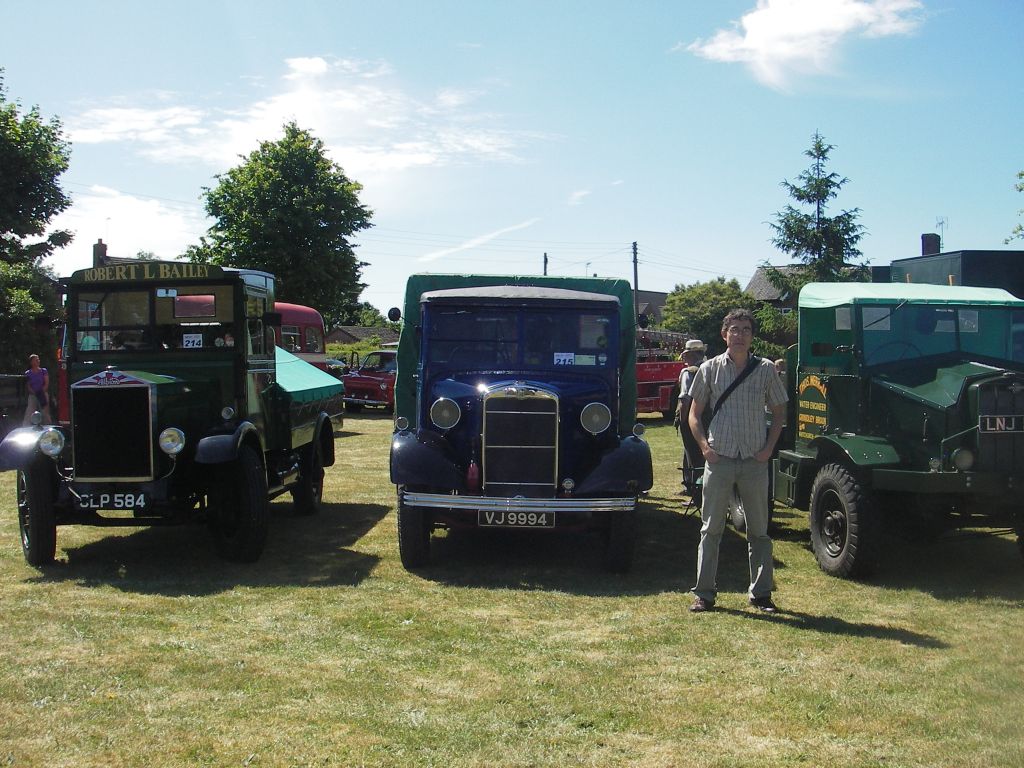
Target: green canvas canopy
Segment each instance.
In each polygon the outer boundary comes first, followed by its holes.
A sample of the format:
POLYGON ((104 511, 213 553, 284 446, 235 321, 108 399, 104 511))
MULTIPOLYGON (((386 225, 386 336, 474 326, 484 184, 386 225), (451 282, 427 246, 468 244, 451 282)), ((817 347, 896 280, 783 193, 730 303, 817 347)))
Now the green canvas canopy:
POLYGON ((866 283, 847 282, 843 283, 808 283, 800 290, 799 303, 800 308, 825 308, 851 304, 891 304, 904 303, 997 305, 1024 306, 1024 302, 1003 289, 939 285, 916 283, 866 283))
POLYGON ((277 373, 277 384, 290 395, 293 401, 299 403, 307 403, 342 394, 344 390, 343 383, 329 374, 279 347, 275 347, 275 357, 277 373))

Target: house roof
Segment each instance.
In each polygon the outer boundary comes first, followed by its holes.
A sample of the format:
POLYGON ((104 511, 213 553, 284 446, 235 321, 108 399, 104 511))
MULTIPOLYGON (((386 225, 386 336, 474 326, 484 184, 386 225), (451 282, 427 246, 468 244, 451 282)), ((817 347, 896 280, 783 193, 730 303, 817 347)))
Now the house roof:
POLYGON ((326 341, 332 343, 352 343, 364 341, 374 336, 378 337, 382 345, 398 341, 398 332, 386 327, 345 326, 341 326, 329 332, 326 337, 326 341))
MULTIPOLYGON (((758 267, 743 291, 750 294, 759 301, 769 302, 774 301, 785 301, 788 297, 783 292, 769 281, 764 267, 758 267)), ((772 266, 785 275, 796 271, 800 268, 795 265, 772 266)))

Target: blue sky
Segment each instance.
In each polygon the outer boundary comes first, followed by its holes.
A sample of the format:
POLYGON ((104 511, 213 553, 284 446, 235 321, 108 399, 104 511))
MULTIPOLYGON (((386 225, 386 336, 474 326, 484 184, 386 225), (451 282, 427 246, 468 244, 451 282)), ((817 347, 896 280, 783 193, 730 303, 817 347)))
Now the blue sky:
POLYGON ((860 248, 874 265, 920 253, 920 233, 942 231, 945 249, 1002 249, 1024 203, 1014 184, 1023 164, 1024 3, 1019 0, 751 0, 608 2, 602 0, 246 2, 6 2, 0 57, 8 98, 59 117, 72 144, 71 168, 62 178, 75 203, 57 222, 76 231, 76 241, 51 261, 60 275, 88 265, 98 237, 119 257, 145 250, 173 258, 208 228, 200 196, 225 171, 292 120, 321 138, 348 176, 364 186, 360 199, 374 211, 374 227, 356 238, 367 288, 362 297, 383 310, 400 302, 406 276, 415 272, 539 273, 547 251, 550 274, 632 277, 631 242, 638 242, 640 288, 661 291, 723 275, 745 284, 761 262, 789 263, 770 243, 769 220, 790 201, 779 182, 798 177, 815 130, 834 146, 830 168, 850 179, 831 212, 857 207, 867 232, 860 248))

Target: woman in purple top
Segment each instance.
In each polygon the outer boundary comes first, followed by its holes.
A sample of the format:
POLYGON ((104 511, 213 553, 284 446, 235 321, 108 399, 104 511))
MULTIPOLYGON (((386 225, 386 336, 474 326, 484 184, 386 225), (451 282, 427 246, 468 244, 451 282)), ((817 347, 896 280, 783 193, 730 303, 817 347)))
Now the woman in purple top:
POLYGON ((36 354, 32 354, 29 359, 30 367, 25 373, 28 383, 28 400, 23 422, 26 425, 30 424, 32 413, 39 410, 43 415, 43 423, 49 423, 50 419, 48 398, 49 382, 47 369, 40 366, 40 357, 36 354))

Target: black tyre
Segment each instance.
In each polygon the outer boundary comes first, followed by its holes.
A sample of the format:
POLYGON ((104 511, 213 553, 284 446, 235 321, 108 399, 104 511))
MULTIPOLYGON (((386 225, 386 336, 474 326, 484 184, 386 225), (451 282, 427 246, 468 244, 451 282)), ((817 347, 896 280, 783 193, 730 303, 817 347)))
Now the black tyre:
POLYGON ((422 567, 429 563, 430 555, 430 544, 431 524, 428 512, 423 508, 405 504, 402 499, 402 488, 399 488, 398 497, 397 527, 400 559, 404 568, 410 570, 422 567))
POLYGON ((54 489, 55 477, 52 462, 46 459, 41 458, 34 461, 26 470, 17 472, 17 498, 19 526, 24 557, 28 564, 37 567, 48 565, 54 561, 56 544, 56 528, 54 504, 54 489))
POLYGON ((877 555, 878 539, 878 520, 870 495, 858 478, 846 468, 837 464, 828 464, 819 471, 812 486, 809 516, 812 548, 821 569, 831 575, 843 578, 854 578, 866 575, 873 569, 877 555))
POLYGON ((214 508, 212 522, 215 544, 219 555, 225 559, 238 562, 254 562, 261 556, 267 540, 269 525, 269 506, 267 496, 267 478, 257 451, 249 445, 243 445, 235 462, 224 467, 213 495, 214 508))
POLYGON ((636 514, 635 510, 626 511, 609 513, 607 526, 605 532, 605 544, 604 563, 607 570, 613 573, 625 573, 631 569, 635 547, 636 533, 636 514))
POLYGON ((322 451, 318 437, 304 451, 298 482, 291 492, 295 512, 300 515, 311 515, 319 512, 322 501, 325 474, 324 469, 322 451))

